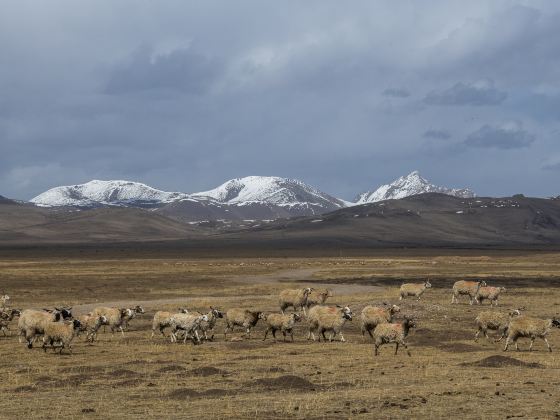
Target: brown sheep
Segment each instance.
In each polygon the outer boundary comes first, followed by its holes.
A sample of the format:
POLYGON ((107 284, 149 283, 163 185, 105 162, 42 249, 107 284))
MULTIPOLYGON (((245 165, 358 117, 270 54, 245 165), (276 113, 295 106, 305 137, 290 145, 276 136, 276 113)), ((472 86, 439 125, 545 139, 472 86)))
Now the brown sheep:
POLYGON ((133 310, 126 308, 98 307, 93 310, 92 315, 96 317, 105 316, 106 321, 103 325, 109 326, 113 335, 116 329, 120 330, 122 336, 124 336, 123 323, 124 318, 131 315, 132 311, 133 310))
POLYGON ((407 352, 408 356, 412 356, 404 339, 408 336, 410 328, 416 327, 416 322, 411 318, 405 316, 405 320, 401 323, 386 323, 380 324, 375 328, 374 333, 375 356, 379 355, 379 347, 384 344, 395 343, 396 345, 394 354, 396 355, 398 351, 399 345, 403 345, 407 352))
POLYGON ((458 297, 461 295, 468 295, 470 299, 470 306, 474 302, 478 303, 477 296, 480 288, 487 286, 486 281, 469 281, 461 280, 454 283, 453 288, 453 293, 451 303, 458 303, 458 297))
POLYGON ((281 311, 284 315, 284 312, 288 307, 293 306, 295 312, 300 308, 303 310, 304 314, 306 314, 305 306, 307 302, 307 299, 312 290, 310 287, 302 289, 288 289, 282 290, 279 297, 279 302, 281 311))
POLYGON ((498 307, 498 299, 500 294, 507 291, 505 287, 499 287, 481 286, 476 296, 476 300, 481 304, 482 304, 484 300, 489 300, 491 307, 493 304, 498 307))
POLYGON ((282 332, 285 342, 286 340, 286 334, 289 333, 291 337, 291 341, 294 342, 293 330, 295 323, 301 321, 302 317, 298 314, 294 313, 290 314, 269 314, 264 317, 264 319, 267 325, 267 328, 264 335, 263 341, 265 341, 269 332, 272 332, 273 337, 276 342, 276 331, 280 330, 282 332))
MULTIPOLYGON (((153 338, 157 329, 159 329, 160 332, 165 338, 164 329, 171 326, 170 322, 172 317, 175 313, 167 311, 157 311, 154 315, 152 325, 152 331, 151 338, 153 338)), ((179 308, 179 313, 188 314, 188 310, 184 308, 179 308)))
POLYGON ((19 317, 21 315, 21 311, 17 309, 9 309, 5 308, 1 313, 0 311, 0 331, 2 331, 3 335, 6 336, 6 331, 9 331, 9 324, 15 317, 19 317))
POLYGON ((305 305, 307 309, 311 308, 312 306, 321 305, 325 304, 328 298, 333 297, 332 291, 328 289, 322 290, 312 290, 308 296, 305 305))
POLYGON ((18 321, 19 343, 24 338, 29 349, 33 348, 33 343, 38 335, 43 335, 45 325, 52 322, 57 322, 66 319, 72 318, 71 308, 55 308, 54 310, 46 309, 41 311, 39 310, 28 309, 23 311, 20 316, 18 321))
POLYGON ((93 342, 97 336, 97 332, 101 326, 107 322, 107 318, 104 316, 94 316, 91 314, 87 314, 76 317, 80 322, 80 326, 78 332, 78 336, 80 332, 86 332, 86 341, 93 342))
MULTIPOLYGON (((223 312, 217 309, 210 307, 210 311, 205 314, 207 316, 207 320, 201 322, 200 327, 201 332, 204 334, 204 339, 209 340, 208 335, 208 331, 209 332, 213 331, 218 319, 224 317, 223 312)), ((194 314, 203 315, 202 313, 195 311, 194 314)), ((214 334, 211 335, 210 340, 213 340, 214 334)))
POLYGON ((44 329, 43 344, 43 350, 46 352, 47 343, 49 343, 55 352, 55 343, 60 343, 60 349, 59 353, 61 354, 63 349, 68 348, 69 353, 72 353, 71 346, 71 342, 78 331, 81 325, 79 320, 76 319, 72 321, 56 322, 51 322, 45 325, 44 329))
POLYGON ((250 339, 250 332, 253 327, 257 324, 259 320, 264 318, 264 314, 259 311, 255 311, 244 309, 239 309, 238 308, 227 310, 225 319, 226 321, 226 327, 224 331, 224 339, 226 339, 228 330, 233 331, 234 327, 237 326, 244 328, 246 332, 245 336, 250 339))
POLYGON ((474 340, 478 342, 479 333, 483 333, 486 338, 489 339, 487 332, 487 330, 493 330, 497 331, 497 335, 500 338, 496 341, 501 341, 506 335, 511 318, 521 315, 519 308, 508 313, 505 313, 493 311, 481 311, 475 320, 478 328, 474 340))
POLYGON ((546 337, 549 333, 552 327, 560 328, 560 321, 556 319, 542 319, 526 316, 519 316, 519 317, 512 319, 508 327, 508 335, 506 341, 505 347, 502 351, 507 351, 510 342, 514 342, 517 351, 519 351, 518 343, 517 340, 521 337, 527 337, 531 339, 531 343, 529 349, 531 352, 535 338, 542 338, 545 342, 549 351, 552 352, 552 349, 546 337))
POLYGON ((393 314, 400 312, 400 308, 396 305, 382 307, 378 307, 369 305, 364 307, 361 313, 361 331, 363 340, 365 340, 365 332, 367 331, 371 338, 373 339, 372 331, 381 323, 388 323, 392 322, 393 314))
POLYGON ((432 286, 429 280, 425 281, 427 282, 421 283, 406 283, 401 285, 400 290, 400 295, 399 300, 403 300, 405 297, 410 296, 416 297, 418 301, 419 300, 427 288, 431 288, 432 286))

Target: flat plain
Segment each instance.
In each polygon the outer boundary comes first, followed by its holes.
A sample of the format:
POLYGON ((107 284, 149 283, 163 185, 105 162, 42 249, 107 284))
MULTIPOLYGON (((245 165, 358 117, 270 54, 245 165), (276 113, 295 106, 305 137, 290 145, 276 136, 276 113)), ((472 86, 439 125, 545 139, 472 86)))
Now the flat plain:
POLYGON ((75 314, 90 311, 94 306, 143 306, 147 312, 132 321, 124 336, 101 332, 94 344, 85 343, 83 335, 75 339, 72 354, 43 353, 39 343, 30 351, 15 337, 16 321, 11 326, 11 336, 0 338, 0 362, 3 378, 0 384, 0 418, 130 418, 373 418, 406 418, 459 416, 463 418, 554 418, 560 416, 560 330, 552 329, 549 339, 554 351, 550 354, 542 341, 536 341, 534 351, 528 352, 528 340, 520 339, 521 351, 502 352, 503 344, 483 339, 474 343, 474 318, 485 306, 470 306, 465 298, 451 306, 451 286, 457 279, 485 279, 489 285, 505 286, 508 290, 500 297, 498 311, 525 306, 527 314, 543 317, 557 317, 560 311, 560 254, 552 252, 464 251, 394 251, 351 257, 238 257, 216 253, 213 257, 136 253, 53 253, 12 252, 0 257, 0 291, 10 294, 12 307, 35 308, 71 305, 75 314), (262 340, 264 328, 259 322, 250 339, 244 339, 240 330, 223 339, 224 320, 217 323, 214 340, 200 345, 170 343, 168 337, 151 338, 151 319, 156 310, 175 310, 180 306, 195 309, 246 307, 272 312, 278 311, 278 294, 282 289, 308 286, 333 289, 332 303, 349 305, 355 317, 347 323, 343 332, 347 342, 308 342, 305 320, 296 327, 295 342, 262 340), (366 304, 397 303, 402 313, 415 316, 419 325, 408 338, 411 357, 402 352, 393 356, 394 345, 382 346, 380 356, 374 357, 371 339, 361 340, 359 313, 366 304), (429 277, 433 285, 419 301, 409 299, 398 303, 398 288, 403 281, 421 281, 429 277))

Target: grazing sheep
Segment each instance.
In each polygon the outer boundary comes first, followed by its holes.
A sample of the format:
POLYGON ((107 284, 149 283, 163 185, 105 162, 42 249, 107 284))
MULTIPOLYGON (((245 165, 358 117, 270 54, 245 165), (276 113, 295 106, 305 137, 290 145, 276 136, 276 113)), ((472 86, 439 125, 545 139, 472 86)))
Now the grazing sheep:
POLYGON ((475 320, 478 327, 474 340, 478 342, 479 333, 483 333, 486 338, 489 339, 487 332, 487 330, 493 330, 497 331, 497 335, 500 338, 496 341, 501 341, 506 335, 510 321, 515 317, 521 315, 520 309, 516 309, 508 313, 505 313, 493 311, 484 311, 479 313, 475 320))
POLYGON ((423 283, 405 283, 401 285, 400 290, 400 295, 399 300, 403 300, 406 296, 414 296, 419 300, 427 288, 431 288, 432 286, 429 280, 428 280, 423 283))
POLYGON ((391 323, 394 313, 400 312, 400 308, 396 305, 382 307, 378 307, 369 305, 364 307, 361 313, 361 331, 363 340, 365 340, 365 332, 367 331, 371 338, 373 339, 372 331, 380 324, 385 323, 391 323))
POLYGON ((315 306, 311 308, 308 315, 309 331, 307 339, 312 338, 315 342, 315 334, 316 332, 320 342, 321 334, 325 342, 326 341, 325 332, 330 331, 329 341, 332 341, 337 334, 340 334, 341 342, 345 341, 344 337, 341 331, 347 320, 352 320, 352 312, 348 306, 343 307, 336 305, 338 306, 315 306))
MULTIPOLYGON (((171 319, 174 313, 166 311, 157 311, 154 315, 152 325, 152 331, 151 338, 153 338, 155 334, 156 329, 159 329, 160 332, 165 338, 164 329, 171 326, 171 319)), ((188 310, 184 308, 178 308, 179 312, 184 314, 188 313, 188 310)))
POLYGON ((499 287, 481 286, 476 296, 476 299, 481 305, 485 299, 490 301, 490 305, 495 304, 493 305, 498 306, 498 300, 499 296, 502 292, 506 292, 506 287, 499 287))
POLYGON ((282 332, 285 342, 286 340, 286 334, 289 333, 291 337, 292 342, 294 341, 293 330, 295 323, 301 321, 302 318, 301 315, 295 313, 289 314, 278 314, 276 313, 263 316, 267 326, 264 336, 263 341, 265 341, 269 332, 272 332, 273 337, 276 342, 276 331, 280 330, 282 332))
POLYGON ((470 299, 470 306, 474 302, 478 303, 477 295, 481 287, 486 287, 487 285, 485 281, 469 281, 461 280, 454 283, 453 288, 453 293, 451 303, 458 303, 458 297, 461 295, 468 295, 470 299))
POLYGON ((308 297, 312 290, 311 288, 306 288, 302 289, 286 289, 281 291, 279 298, 280 309, 283 315, 286 309, 291 306, 294 308, 294 311, 297 311, 300 307, 303 311, 305 315, 306 313, 305 306, 307 302, 308 297))
POLYGON ((13 317, 18 317, 21 315, 21 311, 18 309, 13 309, 9 310, 5 310, 0 312, 0 331, 2 331, 3 335, 6 336, 6 331, 9 331, 9 323, 15 318, 13 317))
POLYGON ((31 349, 34 341, 38 335, 44 334, 44 326, 50 323, 72 318, 71 308, 55 308, 54 310, 46 309, 42 310, 42 311, 29 309, 22 312, 18 321, 19 343, 24 337, 28 348, 31 349))
MULTIPOLYGON (((200 325, 200 330, 204 335, 204 339, 208 341, 208 332, 213 331, 216 323, 219 318, 223 318, 223 312, 217 309, 210 307, 210 311, 205 314, 209 320, 203 321, 200 325)), ((194 311, 193 314, 202 315, 202 313, 194 311)), ((213 340, 214 336, 213 333, 209 340, 213 340)))
POLYGON ((227 311, 225 319, 226 321, 226 327, 224 331, 224 339, 226 339, 228 330, 233 331, 234 327, 237 326, 242 327, 246 332, 245 336, 250 339, 250 333, 252 328, 255 327, 259 320, 263 319, 264 315, 262 312, 235 308, 227 311))
POLYGON ((399 345, 404 345, 408 355, 412 356, 405 341, 404 340, 408 335, 410 328, 417 327, 415 322, 412 318, 404 316, 406 317, 402 323, 386 323, 380 324, 375 328, 374 333, 375 356, 379 355, 379 347, 384 344, 395 343, 396 345, 394 354, 396 355, 398 351, 399 345))
POLYGON ((43 344, 42 348, 46 352, 47 343, 49 343, 55 352, 55 343, 60 344, 59 354, 61 354, 63 349, 67 348, 70 353, 72 353, 71 346, 71 342, 81 326, 80 320, 74 319, 73 321, 55 322, 51 322, 45 325, 44 329, 43 344))
POLYGON ((525 316, 519 316, 510 321, 508 329, 508 334, 503 351, 507 351, 510 342, 514 342, 517 351, 519 351, 518 343, 517 340, 521 337, 527 337, 531 339, 531 343, 529 349, 531 352, 535 338, 542 338, 545 342, 550 353, 552 349, 546 338, 552 327, 560 328, 560 321, 557 319, 542 319, 525 316))
POLYGON ((308 296, 305 305, 307 309, 311 308, 312 306, 321 305, 325 304, 326 300, 334 295, 330 289, 325 289, 321 291, 317 290, 312 290, 308 296))
POLYGON ((93 310, 92 315, 96 317, 104 316, 106 318, 106 322, 101 325, 109 326, 113 335, 114 335, 115 329, 119 329, 123 337, 124 336, 123 325, 123 319, 127 316, 131 317, 132 310, 127 308, 98 307, 93 310))
POLYGON ((77 334, 78 336, 80 332, 86 332, 86 341, 93 342, 97 336, 97 332, 101 326, 107 323, 107 318, 103 315, 99 316, 95 316, 90 313, 85 315, 78 316, 77 318, 80 322, 80 327, 77 334))
POLYGON ((126 329, 127 331, 129 322, 136 317, 137 314, 143 314, 145 313, 144 309, 141 306, 137 305, 133 308, 129 308, 129 310, 125 316, 123 316, 122 322, 122 326, 125 331, 126 329))
POLYGON ((201 323, 209 321, 207 315, 197 315, 190 313, 185 314, 179 313, 180 314, 175 314, 171 317, 170 322, 172 328, 171 337, 171 342, 176 342, 178 337, 178 331, 182 331, 184 334, 184 338, 183 343, 186 343, 186 339, 190 337, 195 345, 201 341, 198 333, 201 323))

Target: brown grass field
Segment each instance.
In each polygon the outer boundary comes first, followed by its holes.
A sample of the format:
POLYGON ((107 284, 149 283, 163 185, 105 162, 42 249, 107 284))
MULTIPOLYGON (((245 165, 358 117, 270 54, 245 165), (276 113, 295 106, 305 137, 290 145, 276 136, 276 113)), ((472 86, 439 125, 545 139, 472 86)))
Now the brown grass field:
POLYGON ((481 307, 468 305, 465 298, 457 305, 450 305, 450 286, 457 278, 485 278, 490 285, 505 285, 508 290, 500 299, 500 310, 525 306, 529 315, 552 317, 560 313, 560 253, 478 251, 466 252, 395 252, 359 258, 232 258, 193 258, 123 255, 112 258, 89 256, 0 257, 0 290, 10 294, 14 308, 73 305, 75 315, 101 304, 120 306, 142 304, 147 313, 132 321, 125 337, 100 332, 96 343, 86 344, 82 335, 74 341, 73 354, 43 353, 39 343, 30 351, 15 337, 16 321, 11 324, 11 337, 0 337, 0 359, 2 375, 0 398, 0 418, 321 418, 443 418, 453 415, 462 418, 560 418, 560 331, 554 328, 549 337, 554 352, 548 353, 543 341, 536 341, 534 351, 527 352, 528 339, 520 339, 521 351, 502 352, 503 344, 482 339, 474 343, 474 320, 481 307), (277 296, 282 288, 327 284, 336 294, 330 302, 350 305, 355 318, 345 326, 346 343, 307 342, 305 322, 298 324, 295 343, 262 339, 264 327, 259 323, 250 339, 242 339, 240 330, 223 340, 223 321, 218 322, 215 341, 196 345, 171 344, 167 338, 150 339, 151 319, 157 309, 173 310, 182 305, 192 309, 247 307, 278 311, 277 296), (412 358, 403 351, 393 356, 394 345, 383 346, 379 357, 374 357, 371 341, 361 341, 359 314, 364 305, 386 301, 401 304, 402 314, 416 315, 419 325, 408 338, 412 358), (398 288, 403 280, 421 280, 429 277, 433 285, 418 302, 411 299, 397 303, 398 288))

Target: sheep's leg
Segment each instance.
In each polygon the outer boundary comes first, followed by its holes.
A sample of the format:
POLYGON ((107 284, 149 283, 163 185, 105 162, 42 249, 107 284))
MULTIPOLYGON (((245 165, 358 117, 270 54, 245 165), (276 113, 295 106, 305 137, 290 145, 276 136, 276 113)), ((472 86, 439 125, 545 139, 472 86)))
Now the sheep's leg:
POLYGON ((286 342, 286 331, 282 331, 283 337, 284 342, 286 342))
POLYGON ((407 354, 410 358, 411 354, 406 343, 403 340, 402 344, 405 348, 407 352, 407 354))
POLYGON ((293 343, 294 341, 293 330, 290 330, 291 340, 293 343))
POLYGON ((452 295, 451 304, 453 304, 455 303, 455 295, 454 294, 452 295))
POLYGON ((264 336, 263 341, 265 341, 269 332, 270 329, 268 327, 267 330, 265 332, 264 336))
POLYGON ((543 337, 543 339, 545 342, 547 346, 549 352, 552 352, 552 349, 546 337, 543 337))
POLYGON ((479 327, 477 332, 475 333, 474 340, 476 343, 478 340, 478 338, 482 330, 480 327, 479 327))
POLYGON ((227 325, 226 326, 226 327, 224 331, 224 340, 226 340, 227 336, 228 329, 230 328, 229 324, 227 325))
POLYGON ((403 295, 401 294, 399 298, 399 301, 402 301, 403 299, 403 295))
POLYGON ((245 334, 247 339, 250 339, 250 333, 251 329, 252 328, 248 327, 246 329, 246 334, 245 334))
POLYGON ((503 351, 507 351, 510 341, 510 337, 508 336, 506 340, 505 346, 503 350, 503 351))
POLYGON ((123 337, 124 337, 124 332, 122 324, 120 327, 119 325, 119 329, 123 337))
POLYGON ((532 337, 531 340, 529 348, 529 351, 532 351, 532 349, 535 339, 536 338, 532 337))
POLYGON ((346 340, 345 341, 344 337, 342 333, 339 333, 341 338, 340 340, 341 342, 345 342, 346 340))
POLYGON ((306 311, 306 310, 305 306, 302 306, 302 308, 305 318, 307 316, 306 311))

